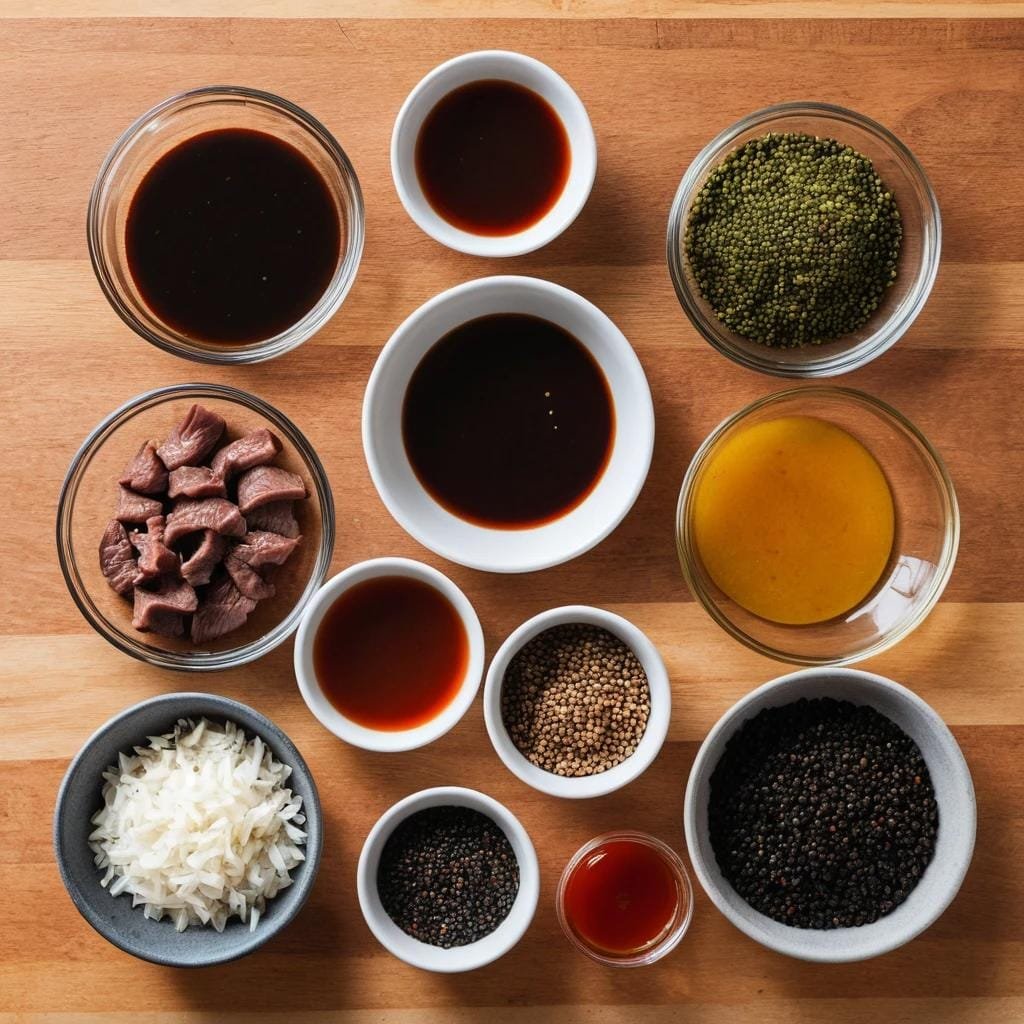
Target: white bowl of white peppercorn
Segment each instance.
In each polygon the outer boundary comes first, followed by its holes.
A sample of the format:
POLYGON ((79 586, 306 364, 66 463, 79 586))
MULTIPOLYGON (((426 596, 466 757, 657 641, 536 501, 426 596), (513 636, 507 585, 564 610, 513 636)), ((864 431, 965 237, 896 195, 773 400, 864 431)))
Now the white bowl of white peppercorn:
POLYGON ((484 719, 493 747, 507 768, 525 783, 546 794, 567 798, 591 798, 611 793, 638 778, 657 757, 667 734, 671 713, 671 687, 661 655, 643 632, 625 618, 603 609, 587 606, 566 606, 542 612, 518 627, 498 649, 487 672, 484 689, 484 719), (541 664, 522 665, 543 635, 557 637, 556 630, 563 634, 553 650, 537 651, 541 664), (565 660, 566 648, 573 643, 593 642, 597 647, 565 660), (507 687, 535 687, 526 697, 525 709, 507 687), (578 756, 567 761, 565 751, 570 739, 577 743, 578 756), (596 715, 585 709, 609 698, 613 701, 596 715), (569 676, 541 681, 547 672, 569 676), (581 736, 560 734, 562 716, 565 728, 581 736), (580 636, 575 640, 567 632, 580 626, 580 636), (582 706, 582 714, 574 715, 574 703, 582 706), (581 688, 568 692, 578 682, 581 688), (611 676, 603 678, 611 665, 611 676))
POLYGON ((511 950, 524 935, 533 918, 539 898, 539 867, 534 847, 527 833, 516 817, 502 804, 478 791, 459 787, 436 787, 409 795, 392 806, 378 820, 364 842, 357 868, 357 890, 360 907, 367 925, 380 943, 393 955, 414 967, 439 973, 459 973, 485 966, 511 950), (511 849, 518 872, 518 887, 507 913, 490 932, 463 944, 444 947, 415 937, 388 914, 381 896, 380 875, 382 856, 389 841, 402 824, 422 812, 441 809, 466 809, 484 816, 503 834, 511 849))
MULTIPOLYGON (((754 690, 725 713, 708 734, 695 759, 686 790, 684 820, 687 845, 694 872, 708 896, 733 925, 767 948, 800 959, 818 962, 853 962, 885 954, 907 943, 935 922, 957 895, 973 854, 976 826, 975 798, 970 772, 955 738, 937 713, 912 691, 882 676, 852 669, 816 668, 785 675, 754 690), (822 698, 873 708, 916 744, 933 788, 938 820, 931 859, 903 901, 871 922, 853 926, 797 927, 781 922, 754 908, 726 879, 713 846, 710 825, 711 779, 731 739, 766 709, 778 709, 822 698)), ((856 812, 856 793, 844 777, 841 810, 856 812)), ((862 843, 845 819, 837 824, 838 833, 851 835, 853 847, 862 843)))

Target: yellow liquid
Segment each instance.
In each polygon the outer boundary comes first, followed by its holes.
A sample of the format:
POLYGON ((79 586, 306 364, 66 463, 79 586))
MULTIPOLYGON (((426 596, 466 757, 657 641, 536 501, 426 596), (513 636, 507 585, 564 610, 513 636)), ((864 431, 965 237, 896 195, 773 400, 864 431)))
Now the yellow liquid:
POLYGON ((870 593, 886 567, 893 545, 895 515, 891 492, 878 462, 860 442, 832 422, 794 415, 754 424, 730 436, 708 460, 695 494, 693 522, 697 550, 709 575, 720 589, 743 608, 769 621, 795 625, 826 621, 854 608, 870 593))

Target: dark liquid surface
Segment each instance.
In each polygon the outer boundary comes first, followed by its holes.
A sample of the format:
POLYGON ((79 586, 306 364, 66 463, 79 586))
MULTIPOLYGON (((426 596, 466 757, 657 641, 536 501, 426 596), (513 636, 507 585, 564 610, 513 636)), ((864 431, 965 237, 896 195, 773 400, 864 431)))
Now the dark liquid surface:
POLYGON ((564 329, 543 319, 519 314, 497 314, 470 321, 449 332, 426 353, 410 379, 403 408, 403 440, 412 468, 427 491, 450 512, 466 520, 487 526, 511 529, 533 527, 557 518, 574 508, 591 492, 607 465, 614 434, 614 408, 605 375, 585 347, 564 329))
POLYGON ((386 731, 412 729, 429 721, 446 708, 458 692, 468 664, 468 639, 458 613, 446 597, 427 583, 406 577, 392 576, 368 580, 351 587, 330 606, 315 634, 313 649, 314 670, 319 684, 326 697, 344 716, 367 728, 386 731))
POLYGON ((171 328, 191 338, 205 342, 250 343, 271 337, 294 325, 317 303, 333 277, 341 250, 342 234, 338 212, 325 180, 309 159, 292 145, 263 132, 233 128, 205 132, 183 142, 160 158, 144 177, 131 202, 125 229, 126 254, 131 275, 147 307, 171 328))
POLYGON ((570 876, 564 894, 564 910, 570 926, 585 944, 598 951, 620 955, 638 953, 652 946, 667 934, 673 922, 680 897, 674 874, 659 852, 647 845, 633 840, 621 839, 607 842, 594 849, 579 863, 570 876))
POLYGON ((424 120, 417 140, 415 157, 418 180, 429 203, 441 217, 462 230, 480 235, 499 236, 517 233, 537 222, 555 205, 567 181, 571 159, 568 135, 558 115, 547 101, 528 88, 508 81, 484 80, 457 88, 441 99, 424 120))

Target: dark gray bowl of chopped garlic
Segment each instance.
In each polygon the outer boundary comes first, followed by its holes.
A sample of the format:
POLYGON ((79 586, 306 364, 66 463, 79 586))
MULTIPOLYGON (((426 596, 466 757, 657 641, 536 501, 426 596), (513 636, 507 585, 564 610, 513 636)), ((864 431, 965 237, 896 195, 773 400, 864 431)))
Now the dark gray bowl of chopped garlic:
POLYGON ((941 248, 941 217, 931 184, 914 155, 892 132, 864 115, 831 104, 792 101, 754 112, 721 133, 701 151, 684 174, 671 207, 667 236, 667 259, 677 297, 695 329, 719 352, 747 368, 781 377, 818 378, 848 373, 884 353, 909 329, 926 302, 937 274, 941 248))
POLYGON ((251 953, 285 928, 302 908, 315 880, 322 846, 322 817, 316 786, 307 765, 288 737, 264 715, 241 703, 211 694, 181 693, 156 697, 122 711, 91 736, 70 764, 60 788, 54 814, 54 851, 64 885, 79 912, 104 938, 135 957, 166 966, 197 967, 227 962, 251 953))

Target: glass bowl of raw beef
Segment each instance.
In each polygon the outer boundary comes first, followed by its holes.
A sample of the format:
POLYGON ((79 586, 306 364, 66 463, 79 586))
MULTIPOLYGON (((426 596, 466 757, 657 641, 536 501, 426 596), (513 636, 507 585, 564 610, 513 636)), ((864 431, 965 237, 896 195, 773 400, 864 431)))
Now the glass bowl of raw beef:
POLYGON ((221 670, 256 660, 283 642, 297 627, 301 614, 325 578, 333 550, 335 525, 332 494, 322 464, 307 439, 289 418, 256 396, 222 384, 183 384, 146 391, 110 414, 93 430, 71 462, 61 490, 57 511, 58 558, 71 595, 90 625, 119 650, 154 666, 189 671, 221 670))

